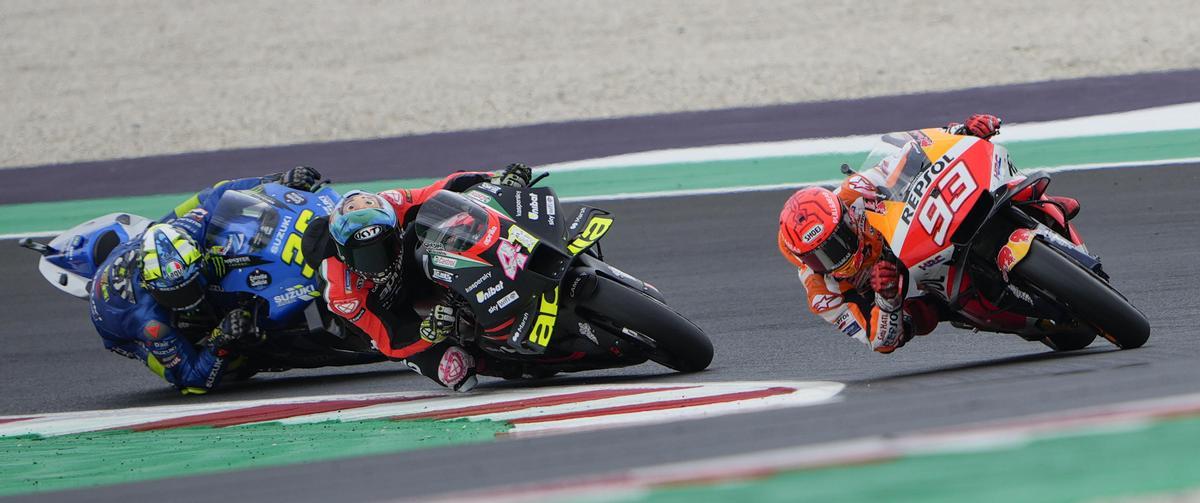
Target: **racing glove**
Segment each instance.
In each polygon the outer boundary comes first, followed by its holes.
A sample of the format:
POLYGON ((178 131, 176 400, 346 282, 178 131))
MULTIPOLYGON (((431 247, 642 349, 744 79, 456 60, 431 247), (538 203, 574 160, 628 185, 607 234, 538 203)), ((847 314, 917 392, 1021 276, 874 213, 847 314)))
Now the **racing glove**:
POLYGON ((987 114, 974 114, 967 119, 961 127, 962 133, 958 134, 969 134, 982 139, 987 139, 998 134, 1002 123, 1001 119, 993 115, 987 114))
POLYGON ((239 346, 252 346, 265 342, 265 334, 255 325, 253 317, 249 311, 244 309, 234 309, 225 316, 217 327, 213 329, 209 342, 211 346, 217 349, 219 353, 223 351, 227 352, 229 348, 239 346))
POLYGON ((870 284, 876 295, 876 299, 881 299, 886 302, 886 306, 893 307, 899 307, 901 291, 900 278, 899 272, 896 265, 886 260, 879 260, 871 270, 870 284))
POLYGON ((457 318, 452 307, 441 305, 436 305, 431 311, 429 316, 422 322, 419 329, 421 338, 427 341, 431 344, 436 344, 444 340, 448 337, 453 335, 457 318))
POLYGON ((289 170, 282 175, 281 180, 282 184, 291 188, 304 191, 311 192, 312 188, 322 179, 321 175, 316 169, 306 166, 299 166, 289 170))
POLYGON ((520 163, 513 163, 506 166, 504 170, 492 178, 492 182, 502 186, 515 187, 528 187, 532 180, 532 170, 527 165, 520 163))

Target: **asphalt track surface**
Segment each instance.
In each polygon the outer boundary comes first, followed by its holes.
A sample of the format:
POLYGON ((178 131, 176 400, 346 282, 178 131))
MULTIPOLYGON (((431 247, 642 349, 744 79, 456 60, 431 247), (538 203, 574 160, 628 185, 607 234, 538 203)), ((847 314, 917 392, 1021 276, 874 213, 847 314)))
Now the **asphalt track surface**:
POLYGON ((537 165, 657 149, 876 133, 960 121, 970 113, 987 112, 1001 114, 1008 122, 1030 122, 1125 111, 1200 100, 1200 69, 1031 83, 909 95, 667 114, 613 119, 592 120, 388 138, 255 148, 76 163, 56 166, 0 169, 0 204, 153 194, 190 192, 219 180, 280 171, 304 163, 321 169, 338 182, 442 176, 445 172, 461 169, 492 169, 516 161, 537 165))
MULTIPOLYGON (((1059 173, 1050 191, 1080 198, 1084 210, 1076 220, 1091 250, 1101 256, 1114 284, 1149 316, 1153 329, 1149 343, 1141 349, 1120 352, 1101 339, 1084 351, 1062 354, 1012 336, 974 333, 943 327, 891 355, 875 355, 805 312, 795 271, 778 254, 774 245, 775 215, 789 191, 593 203, 613 211, 618 221, 603 245, 611 263, 657 284, 676 307, 712 334, 717 355, 709 371, 688 375, 672 374, 652 364, 550 380, 542 385, 627 381, 839 380, 849 384, 841 403, 660 425, 491 443, 28 496, 30 500, 73 498, 101 501, 170 496, 173 501, 208 500, 229 495, 259 501, 372 500, 419 496, 533 480, 602 472, 643 465, 951 425, 1196 391, 1200 380, 1196 339, 1200 251, 1199 165, 1059 173)), ((4 414, 191 402, 164 388, 138 364, 102 352, 88 322, 84 305, 50 288, 35 273, 31 256, 8 245, 0 249, 0 264, 10 286, 1 293, 6 318, 0 380, 4 414)), ((335 369, 316 375, 268 377, 202 400, 430 388, 425 379, 382 364, 369 369, 335 369)), ((491 381, 485 387, 515 384, 491 381)))

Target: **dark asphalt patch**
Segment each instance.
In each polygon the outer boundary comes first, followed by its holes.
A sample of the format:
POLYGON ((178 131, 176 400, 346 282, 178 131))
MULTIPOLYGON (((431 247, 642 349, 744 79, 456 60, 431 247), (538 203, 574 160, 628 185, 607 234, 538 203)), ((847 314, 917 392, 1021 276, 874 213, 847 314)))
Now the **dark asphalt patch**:
MULTIPOLYGON (((1052 354, 1045 347, 1010 336, 967 332, 945 326, 890 355, 875 355, 806 312, 794 270, 776 253, 774 217, 789 191, 593 203, 612 211, 617 220, 603 248, 613 264, 662 288, 670 302, 712 335, 717 354, 711 369, 697 374, 677 375, 652 365, 551 380, 537 385, 614 381, 838 380, 851 383, 843 403, 670 424, 554 437, 505 440, 481 446, 424 450, 410 453, 99 488, 84 492, 45 494, 44 499, 77 498, 106 502, 171 494, 174 501, 237 497, 263 501, 370 500, 419 497, 452 490, 607 471, 629 467, 953 425, 1195 391, 1200 378, 1196 326, 1200 305, 1195 286, 1200 280, 1200 206, 1195 204, 1200 165, 1057 173, 1050 192, 1079 198, 1084 208, 1077 221, 1092 251, 1101 255, 1115 285, 1149 316, 1154 331, 1146 348, 1118 352, 1102 341, 1078 353, 1052 354)), ((86 305, 57 292, 37 276, 32 252, 0 246, 0 268, 11 285, 0 296, 6 319, 0 354, 1 414, 195 402, 173 394, 138 364, 104 352, 87 320, 86 305)), ((248 387, 202 399, 235 399, 430 388, 424 377, 383 371, 356 375, 353 369, 334 369, 321 376, 254 380, 248 387)), ((490 380, 484 387, 514 385, 490 380)))

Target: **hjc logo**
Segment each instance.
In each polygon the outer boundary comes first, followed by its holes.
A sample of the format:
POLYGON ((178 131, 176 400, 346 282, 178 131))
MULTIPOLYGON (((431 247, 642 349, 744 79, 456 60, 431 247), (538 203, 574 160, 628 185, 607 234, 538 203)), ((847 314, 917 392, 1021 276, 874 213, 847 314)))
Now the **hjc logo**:
POLYGON ((366 240, 375 237, 381 233, 383 229, 383 227, 379 225, 372 225, 355 232, 353 236, 355 240, 366 240))

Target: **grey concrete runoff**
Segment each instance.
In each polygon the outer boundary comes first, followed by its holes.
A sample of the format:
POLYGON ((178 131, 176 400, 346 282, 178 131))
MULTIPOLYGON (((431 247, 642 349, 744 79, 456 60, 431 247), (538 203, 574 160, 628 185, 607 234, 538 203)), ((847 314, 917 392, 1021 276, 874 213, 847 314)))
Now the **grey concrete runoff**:
MULTIPOLYGON (((788 195, 787 191, 595 203, 612 211, 618 220, 604 246, 611 263, 661 286, 669 301, 713 336, 717 354, 711 369, 683 376, 652 365, 552 379, 547 385, 645 380, 668 382, 756 380, 837 380, 849 383, 843 403, 651 426, 540 438, 501 440, 493 443, 15 497, 13 501, 122 501, 170 494, 173 501, 196 501, 236 497, 260 501, 370 501, 422 497, 460 489, 492 487, 527 480, 516 467, 538 466, 537 473, 548 478, 598 473, 651 464, 970 423, 1123 401, 1194 392, 1199 373, 1196 321, 1200 300, 1194 293, 1200 273, 1191 265, 1200 260, 1195 238, 1200 232, 1200 209, 1194 203, 1200 165, 1057 173, 1050 191, 1079 198, 1084 209, 1076 220, 1090 248, 1102 257, 1115 285, 1149 316, 1154 331, 1148 344, 1141 349, 1119 352, 1101 340, 1082 352, 1059 354, 1012 336, 974 333, 943 327, 888 356, 874 354, 807 313, 796 274, 775 250, 773 215, 788 195)), ((6 321, 5 342, 0 348, 0 414, 8 414, 334 393, 428 389, 425 379, 381 366, 302 375, 255 378, 250 385, 196 400, 179 397, 134 363, 104 352, 88 323, 85 306, 47 286, 36 274, 32 255, 13 247, 1 247, 0 268, 11 283, 27 287, 0 291, 6 321)), ((485 388, 516 385, 499 381, 487 381, 485 388)))
POLYGON ((499 2, 402 0, 302 1, 5 0, 0 11, 0 166, 25 166, 241 148, 364 139, 577 120, 846 99, 1060 79, 1200 68, 1200 30, 1194 29, 1200 3, 1189 0, 1018 0, 978 2, 764 0, 614 1, 515 0, 499 2))

